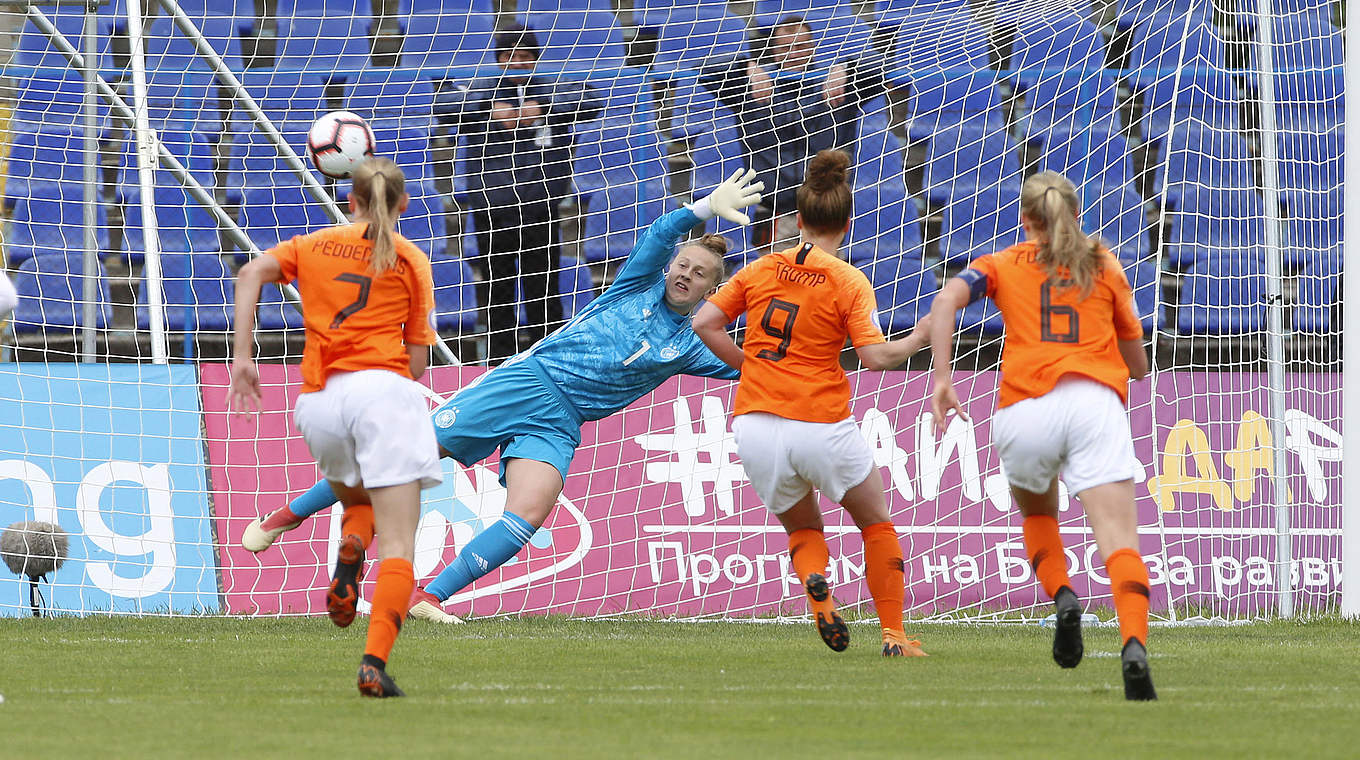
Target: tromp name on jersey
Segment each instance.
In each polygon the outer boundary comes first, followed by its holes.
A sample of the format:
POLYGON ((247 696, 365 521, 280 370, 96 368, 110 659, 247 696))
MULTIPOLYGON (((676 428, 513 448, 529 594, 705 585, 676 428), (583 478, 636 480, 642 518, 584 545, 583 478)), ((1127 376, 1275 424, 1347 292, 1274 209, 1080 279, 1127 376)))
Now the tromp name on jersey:
POLYGON ((827 279, 826 273, 804 270, 790 265, 779 263, 777 267, 776 275, 778 279, 788 281, 792 283, 809 287, 816 287, 822 285, 827 279))

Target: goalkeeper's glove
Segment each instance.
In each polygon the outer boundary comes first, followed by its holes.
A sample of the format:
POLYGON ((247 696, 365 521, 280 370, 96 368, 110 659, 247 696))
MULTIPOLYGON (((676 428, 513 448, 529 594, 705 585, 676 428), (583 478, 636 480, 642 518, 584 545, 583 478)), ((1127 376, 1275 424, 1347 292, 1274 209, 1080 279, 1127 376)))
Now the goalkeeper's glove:
POLYGON ((708 220, 716 215, 740 225, 749 225, 751 221, 748 215, 741 212, 742 208, 758 203, 764 188, 763 182, 751 182, 757 173, 753 170, 737 170, 734 174, 715 188, 709 195, 693 204, 687 204, 687 208, 694 212, 701 220, 708 220))

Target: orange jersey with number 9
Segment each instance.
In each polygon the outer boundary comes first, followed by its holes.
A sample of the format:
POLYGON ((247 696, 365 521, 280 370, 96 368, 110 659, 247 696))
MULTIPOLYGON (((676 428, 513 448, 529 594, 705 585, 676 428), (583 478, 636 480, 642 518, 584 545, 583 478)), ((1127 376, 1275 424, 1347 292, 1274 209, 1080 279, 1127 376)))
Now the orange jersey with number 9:
POLYGON ((970 288, 973 300, 984 295, 993 299, 1005 323, 1005 344, 1002 356, 999 407, 1004 407, 1027 398, 1038 398, 1053 389, 1061 377, 1068 374, 1082 375, 1112 388, 1127 402, 1128 369, 1118 349, 1117 340, 1132 340, 1142 338, 1142 325, 1133 305, 1131 287, 1116 257, 1102 248, 1104 267, 1097 275, 1091 294, 1083 299, 1076 288, 1050 281, 1042 264, 1037 261, 1038 244, 1030 240, 975 260, 959 276, 970 288))
POLYGON ((867 278, 857 268, 809 244, 764 256, 740 270, 709 300, 731 320, 746 312, 748 317, 743 348, 745 358, 732 413, 765 412, 789 419, 813 422, 837 422, 850 416, 850 386, 839 359, 848 337, 855 347, 886 341, 877 321, 875 294, 867 278))
POLYGON ((281 264, 281 284, 297 279, 307 337, 302 361, 303 393, 322 389, 331 373, 383 368, 411 378, 407 345, 433 345, 437 339, 432 323, 434 305, 431 266, 423 251, 397 233, 393 234, 397 255, 395 265, 378 277, 371 271, 372 241, 366 237, 368 225, 361 223, 328 228, 287 240, 267 252, 281 264))

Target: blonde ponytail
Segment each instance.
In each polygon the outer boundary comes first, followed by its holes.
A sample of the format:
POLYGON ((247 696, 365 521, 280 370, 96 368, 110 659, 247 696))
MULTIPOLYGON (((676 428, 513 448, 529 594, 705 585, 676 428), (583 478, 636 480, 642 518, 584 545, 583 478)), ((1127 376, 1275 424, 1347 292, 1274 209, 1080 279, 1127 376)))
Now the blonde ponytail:
POLYGON ((1081 298, 1089 297, 1103 264, 1100 244, 1097 238, 1088 236, 1082 231, 1078 217, 1080 207, 1075 186, 1060 173, 1049 171, 1035 174, 1025 181, 1021 194, 1021 211, 1039 237, 1038 261, 1043 265, 1050 281, 1056 283, 1065 280, 1081 294, 1081 298))
POLYGON ((362 163, 354 174, 352 191, 358 205, 368 217, 373 243, 371 266, 373 273, 379 275, 394 267, 397 257, 394 236, 396 219, 401 200, 405 193, 404 174, 391 160, 383 158, 370 158, 362 163))

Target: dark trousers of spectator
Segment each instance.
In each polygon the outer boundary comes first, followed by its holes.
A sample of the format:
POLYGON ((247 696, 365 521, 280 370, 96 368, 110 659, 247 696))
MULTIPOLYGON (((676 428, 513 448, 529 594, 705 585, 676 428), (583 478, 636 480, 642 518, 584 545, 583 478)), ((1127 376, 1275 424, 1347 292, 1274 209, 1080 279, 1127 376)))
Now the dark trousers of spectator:
POLYGON ((487 282, 477 289, 480 305, 486 308, 488 333, 488 363, 495 365, 518 353, 521 334, 530 343, 535 342, 560 325, 563 315, 558 289, 552 281, 559 273, 558 249, 553 240, 554 226, 551 205, 545 201, 474 212, 479 257, 487 282), (518 330, 518 295, 523 297, 525 325, 518 330))

